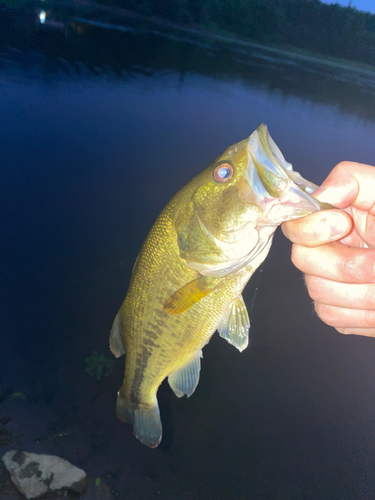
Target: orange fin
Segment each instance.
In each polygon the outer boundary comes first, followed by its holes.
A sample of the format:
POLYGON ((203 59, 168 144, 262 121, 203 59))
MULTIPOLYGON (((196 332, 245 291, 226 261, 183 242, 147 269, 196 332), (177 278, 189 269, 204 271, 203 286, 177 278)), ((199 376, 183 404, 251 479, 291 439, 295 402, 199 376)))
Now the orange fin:
POLYGON ((212 278, 205 276, 201 276, 185 285, 171 296, 164 304, 163 309, 165 311, 172 315, 180 314, 187 310, 197 303, 215 289, 215 285, 212 282, 212 278))

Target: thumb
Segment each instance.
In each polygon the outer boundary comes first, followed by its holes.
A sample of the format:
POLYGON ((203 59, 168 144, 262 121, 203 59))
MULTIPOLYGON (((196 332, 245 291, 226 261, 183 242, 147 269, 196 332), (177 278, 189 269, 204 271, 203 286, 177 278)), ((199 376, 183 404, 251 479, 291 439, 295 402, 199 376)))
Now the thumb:
POLYGON ((368 165, 348 161, 339 163, 331 172, 321 186, 312 194, 320 201, 327 202, 339 208, 346 208, 351 205, 356 208, 366 211, 370 210, 375 201, 375 167, 368 165))

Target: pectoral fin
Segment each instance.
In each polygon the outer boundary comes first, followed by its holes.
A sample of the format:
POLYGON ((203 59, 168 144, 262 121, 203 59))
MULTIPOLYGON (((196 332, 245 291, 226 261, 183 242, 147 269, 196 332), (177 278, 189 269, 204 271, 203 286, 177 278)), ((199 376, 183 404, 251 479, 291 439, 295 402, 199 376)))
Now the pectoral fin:
POLYGON ((198 385, 201 365, 200 360, 203 356, 200 349, 191 360, 181 368, 175 372, 168 376, 168 381, 170 386, 177 397, 181 397, 186 394, 188 398, 192 395, 198 385))
POLYGON ((229 343, 233 345, 241 352, 248 346, 249 338, 248 334, 250 326, 250 322, 247 310, 242 296, 239 296, 232 301, 221 320, 217 328, 218 331, 221 337, 225 338, 229 343))
POLYGON ((172 315, 180 314, 187 310, 197 303, 215 289, 215 285, 212 278, 205 276, 201 276, 185 285, 171 296, 165 303, 163 307, 164 311, 165 311, 172 315))

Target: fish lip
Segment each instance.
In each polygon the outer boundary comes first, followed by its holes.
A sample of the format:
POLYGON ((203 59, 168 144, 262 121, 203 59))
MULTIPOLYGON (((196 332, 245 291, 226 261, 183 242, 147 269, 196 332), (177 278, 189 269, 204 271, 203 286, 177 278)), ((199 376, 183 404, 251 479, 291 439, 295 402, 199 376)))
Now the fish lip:
POLYGON ((294 171, 292 164, 286 161, 283 155, 271 136, 266 125, 263 123, 258 126, 257 130, 262 147, 272 163, 276 168, 275 173, 289 178, 301 188, 305 192, 309 194, 313 193, 317 189, 317 185, 303 178, 299 173, 294 171))
POLYGON ((269 203, 278 199, 284 198, 284 193, 293 196, 294 200, 300 199, 301 209, 303 205, 309 213, 326 208, 330 208, 320 202, 311 195, 318 187, 318 186, 302 177, 299 173, 294 171, 292 165, 286 161, 283 155, 271 136, 266 125, 262 122, 248 139, 248 148, 249 162, 247 176, 247 182, 252 188, 255 196, 261 206, 264 206, 269 203), (271 194, 257 173, 257 169, 261 169, 266 174, 271 174, 272 178, 276 178, 282 187, 283 197, 276 197, 271 194))
MULTIPOLYGON (((253 135, 256 134, 258 135, 260 145, 268 159, 270 160, 271 164, 271 169, 274 173, 286 178, 288 177, 287 172, 292 169, 292 165, 290 163, 286 162, 284 157, 279 149, 276 144, 271 137, 266 124, 262 123, 257 128, 254 133, 250 136, 249 140, 249 144, 253 135)), ((269 165, 266 166, 269 168, 269 165)))

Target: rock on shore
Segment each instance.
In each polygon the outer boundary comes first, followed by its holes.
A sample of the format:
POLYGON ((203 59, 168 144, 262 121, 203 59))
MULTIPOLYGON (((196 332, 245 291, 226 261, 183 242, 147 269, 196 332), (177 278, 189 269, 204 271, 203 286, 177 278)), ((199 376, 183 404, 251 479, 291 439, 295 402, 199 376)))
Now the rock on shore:
POLYGON ((86 484, 86 473, 81 469, 72 465, 71 463, 59 457, 51 455, 45 455, 23 452, 24 451, 11 450, 2 456, 2 461, 9 472, 12 480, 19 491, 28 499, 36 498, 48 492, 63 489, 69 489, 79 493, 85 490, 86 484))

